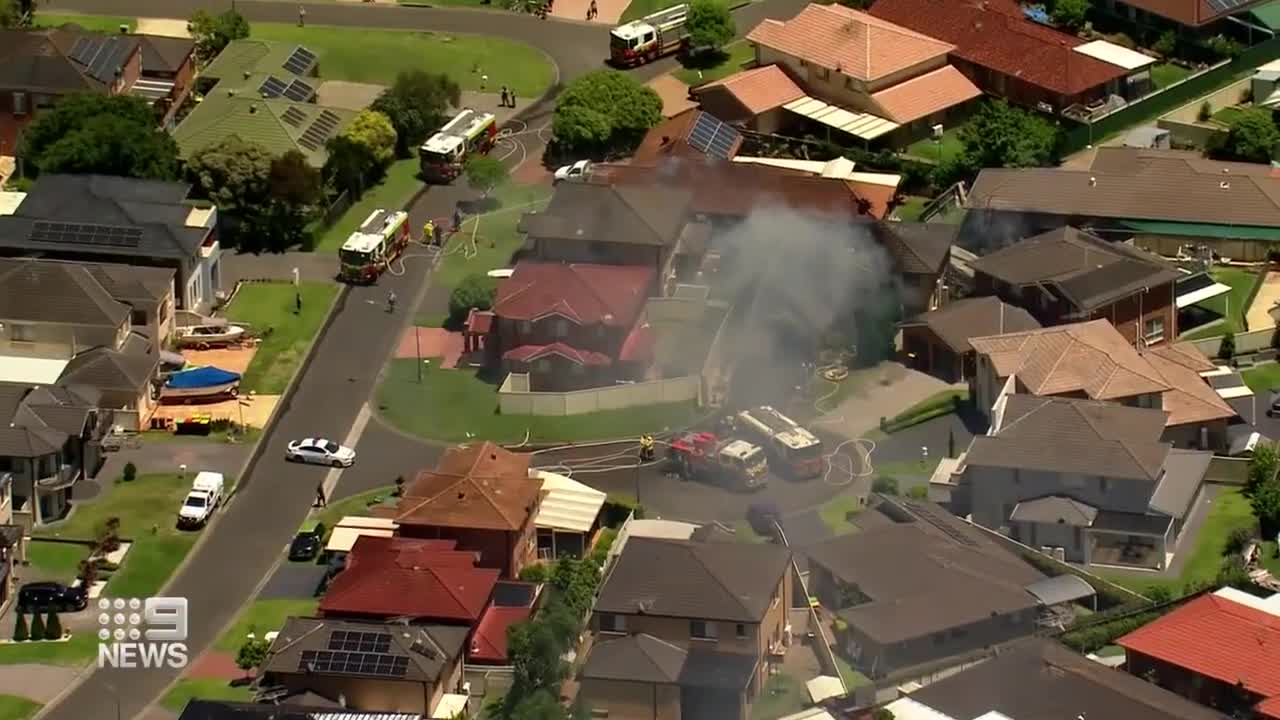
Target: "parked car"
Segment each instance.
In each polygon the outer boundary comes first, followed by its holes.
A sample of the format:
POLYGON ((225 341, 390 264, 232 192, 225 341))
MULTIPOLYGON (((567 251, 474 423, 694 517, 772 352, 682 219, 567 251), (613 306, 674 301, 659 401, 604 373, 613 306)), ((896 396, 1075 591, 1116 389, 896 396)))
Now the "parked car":
POLYGON ((290 545, 288 556, 290 561, 308 561, 314 559, 322 548, 326 529, 323 523, 317 523, 313 528, 299 532, 292 541, 290 545))
POLYGON ((207 523, 215 509, 221 504, 224 485, 224 476, 220 473, 201 471, 195 478, 191 489, 178 513, 178 526, 183 527, 201 527, 207 523))
POLYGON ((1270 404, 1266 411, 1266 415, 1270 417, 1275 417, 1280 414, 1280 390, 1272 390, 1272 399, 1270 404))
POLYGON ((553 182, 558 183, 567 180, 576 179, 580 179, 590 174, 591 166, 591 160, 580 160, 570 165, 566 165, 559 168, 554 172, 553 182))
POLYGON ((759 535, 773 538, 782 523, 782 515, 778 506, 772 502, 752 503, 747 509, 746 520, 753 531, 759 535))
POLYGON ((289 443, 286 450, 286 460, 290 461, 326 465, 334 467, 350 467, 355 461, 355 451, 330 440, 319 438, 307 438, 289 443))
POLYGON ((17 606, 25 612, 54 610, 58 612, 77 611, 85 609, 88 603, 87 591, 82 587, 70 587, 60 582, 44 581, 24 584, 19 590, 17 606))

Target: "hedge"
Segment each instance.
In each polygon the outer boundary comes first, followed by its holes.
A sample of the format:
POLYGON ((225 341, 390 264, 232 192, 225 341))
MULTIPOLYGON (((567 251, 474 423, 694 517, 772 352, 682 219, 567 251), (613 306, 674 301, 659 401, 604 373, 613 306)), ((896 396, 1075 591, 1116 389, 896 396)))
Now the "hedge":
POLYGON ((1061 642, 1081 654, 1091 653, 1111 644, 1117 639, 1160 617, 1161 612, 1147 611, 1078 630, 1069 631, 1060 637, 1061 642))

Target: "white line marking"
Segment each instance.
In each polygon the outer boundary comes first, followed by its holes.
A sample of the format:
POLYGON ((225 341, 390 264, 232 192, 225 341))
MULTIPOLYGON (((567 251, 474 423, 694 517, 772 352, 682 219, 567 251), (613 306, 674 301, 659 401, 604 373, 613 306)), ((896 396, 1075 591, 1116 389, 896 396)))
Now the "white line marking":
MULTIPOLYGON (((362 407, 351 429, 342 444, 347 447, 355 448, 372 415, 367 401, 362 407)), ((326 498, 332 498, 341 473, 342 468, 333 468, 328 471, 323 482, 324 493, 326 498)))

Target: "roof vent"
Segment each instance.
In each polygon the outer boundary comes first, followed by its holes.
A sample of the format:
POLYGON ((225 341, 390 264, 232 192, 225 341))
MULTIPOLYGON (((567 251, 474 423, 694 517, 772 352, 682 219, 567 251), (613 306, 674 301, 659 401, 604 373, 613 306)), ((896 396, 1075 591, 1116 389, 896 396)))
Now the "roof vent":
POLYGON ((1089 186, 1092 187, 1096 187, 1097 183, 1096 177, 1091 176, 1089 179, 1089 186))
POLYGON ((1230 184, 1228 181, 1224 180, 1219 183, 1219 188, 1225 190, 1230 188, 1230 184))
POLYGON ((464 492, 460 492, 458 493, 457 494, 457 500, 461 500, 465 499, 465 494, 464 492))
POLYGON ((1225 167, 1222 169, 1222 173, 1225 175, 1229 174, 1229 168, 1225 167))
POLYGON ((246 81, 247 80, 251 77, 251 72, 247 70, 246 69, 243 73, 243 77, 246 81))

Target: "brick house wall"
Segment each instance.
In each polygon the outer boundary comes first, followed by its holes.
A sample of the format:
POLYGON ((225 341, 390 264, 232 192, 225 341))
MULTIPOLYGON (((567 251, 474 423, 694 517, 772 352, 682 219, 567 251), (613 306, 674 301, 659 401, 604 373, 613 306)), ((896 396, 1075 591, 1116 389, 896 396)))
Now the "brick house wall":
POLYGON ((1139 338, 1146 338, 1148 346, 1170 341, 1177 337, 1177 319, 1175 283, 1170 282, 1145 289, 1098 308, 1085 315, 1074 306, 1062 299, 1050 300, 1036 287, 1023 288, 1011 286, 981 272, 975 272, 975 295, 996 295, 1006 302, 1024 308, 1044 326, 1051 326, 1100 319, 1109 321, 1130 345, 1136 345, 1139 338))
POLYGON ((681 689, 678 685, 583 678, 578 695, 592 711, 607 711, 609 720, 681 720, 681 689))
POLYGON ((963 356, 958 355, 939 339, 932 329, 924 325, 902 327, 902 351, 906 356, 905 361, 910 367, 936 376, 949 382, 962 382, 973 376, 974 369, 974 354, 971 350, 963 356))
POLYGON ((473 528, 456 528, 421 524, 401 523, 400 535, 411 538, 426 539, 446 539, 456 541, 458 550, 474 552, 480 554, 479 566, 499 570, 506 578, 516 578, 524 567, 537 561, 537 537, 535 521, 538 510, 536 505, 528 515, 525 525, 518 531, 508 531, 473 528))
POLYGON ((1248 708, 1261 701, 1263 697, 1219 680, 1198 674, 1190 670, 1132 650, 1126 650, 1126 670, 1131 674, 1150 681, 1168 690, 1198 703, 1230 713, 1234 710, 1248 708))

